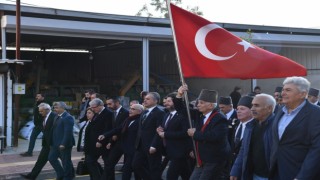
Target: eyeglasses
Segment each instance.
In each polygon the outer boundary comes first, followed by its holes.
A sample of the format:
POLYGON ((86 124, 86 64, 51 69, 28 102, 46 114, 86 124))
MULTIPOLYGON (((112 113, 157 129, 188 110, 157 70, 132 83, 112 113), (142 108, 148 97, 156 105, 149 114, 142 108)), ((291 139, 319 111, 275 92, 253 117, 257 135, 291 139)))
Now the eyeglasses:
POLYGON ((138 109, 132 108, 129 109, 132 110, 136 110, 138 109))
POLYGON ((96 107, 91 106, 92 109, 99 107, 100 106, 94 106, 96 107))

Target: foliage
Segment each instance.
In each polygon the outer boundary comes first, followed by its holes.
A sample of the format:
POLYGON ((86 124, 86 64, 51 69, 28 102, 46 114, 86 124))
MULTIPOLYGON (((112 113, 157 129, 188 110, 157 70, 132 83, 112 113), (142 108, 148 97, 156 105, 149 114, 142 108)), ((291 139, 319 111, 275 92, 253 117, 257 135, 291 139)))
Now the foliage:
MULTIPOLYGON (((151 0, 151 2, 149 5, 153 7, 155 12, 159 13, 160 14, 158 17, 161 17, 168 18, 169 16, 167 6, 167 1, 165 0, 151 0)), ((143 4, 145 5, 140 9, 136 15, 137 16, 157 17, 153 14, 155 13, 151 13, 147 4, 143 4)), ((192 7, 188 7, 188 5, 186 9, 198 15, 203 15, 203 12, 200 11, 198 6, 192 7)), ((179 6, 180 5, 182 4, 182 0, 171 0, 171 4, 172 3, 179 6)))

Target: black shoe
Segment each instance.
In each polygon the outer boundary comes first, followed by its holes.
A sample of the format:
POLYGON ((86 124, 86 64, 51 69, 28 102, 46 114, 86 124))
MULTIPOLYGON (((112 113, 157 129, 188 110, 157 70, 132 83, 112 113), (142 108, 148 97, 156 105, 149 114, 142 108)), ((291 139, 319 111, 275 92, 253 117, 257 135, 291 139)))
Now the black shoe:
POLYGON ((34 178, 29 174, 21 174, 19 175, 25 179, 35 180, 35 178, 34 178))
POLYGON ((24 157, 30 157, 34 156, 30 153, 26 152, 19 154, 24 157))

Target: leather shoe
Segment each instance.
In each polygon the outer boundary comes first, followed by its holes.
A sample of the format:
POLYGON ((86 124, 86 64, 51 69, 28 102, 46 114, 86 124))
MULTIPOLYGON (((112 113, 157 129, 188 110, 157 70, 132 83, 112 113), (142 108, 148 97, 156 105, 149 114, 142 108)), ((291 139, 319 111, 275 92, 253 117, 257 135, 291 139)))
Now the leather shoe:
POLYGON ((29 174, 21 174, 19 175, 25 179, 35 180, 35 178, 34 178, 29 174))
POLYGON ((32 157, 33 155, 27 152, 22 153, 20 155, 24 157, 32 157))

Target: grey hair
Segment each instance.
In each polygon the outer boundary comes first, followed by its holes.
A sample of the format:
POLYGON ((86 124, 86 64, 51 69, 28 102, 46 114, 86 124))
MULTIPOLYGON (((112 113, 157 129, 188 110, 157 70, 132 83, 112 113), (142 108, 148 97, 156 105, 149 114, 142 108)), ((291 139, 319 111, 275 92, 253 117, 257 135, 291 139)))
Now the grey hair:
POLYGON ((272 113, 274 110, 276 105, 276 101, 274 97, 268 94, 262 93, 260 94, 258 94, 254 97, 265 97, 266 99, 266 104, 270 106, 272 106, 272 113))
POLYGON ((100 106, 104 106, 104 105, 103 101, 99 98, 95 98, 89 102, 90 107, 91 106, 93 105, 100 106))
POLYGON ((57 102, 55 102, 54 101, 53 106, 57 106, 65 110, 67 109, 67 106, 65 102, 61 101, 57 102))
POLYGON ((298 90, 301 92, 307 92, 308 94, 310 87, 311 84, 306 78, 294 76, 293 77, 289 77, 284 80, 283 85, 289 84, 293 84, 297 86, 298 90))
POLYGON ((137 109, 141 112, 145 111, 144 110, 144 106, 140 104, 134 104, 131 106, 137 109))
POLYGON ((40 103, 38 106, 38 108, 41 108, 47 110, 51 110, 51 108, 49 104, 45 103, 40 103))
POLYGON ((160 96, 159 93, 155 92, 149 92, 148 95, 151 95, 153 99, 157 101, 157 105, 158 104, 160 100, 160 96))

